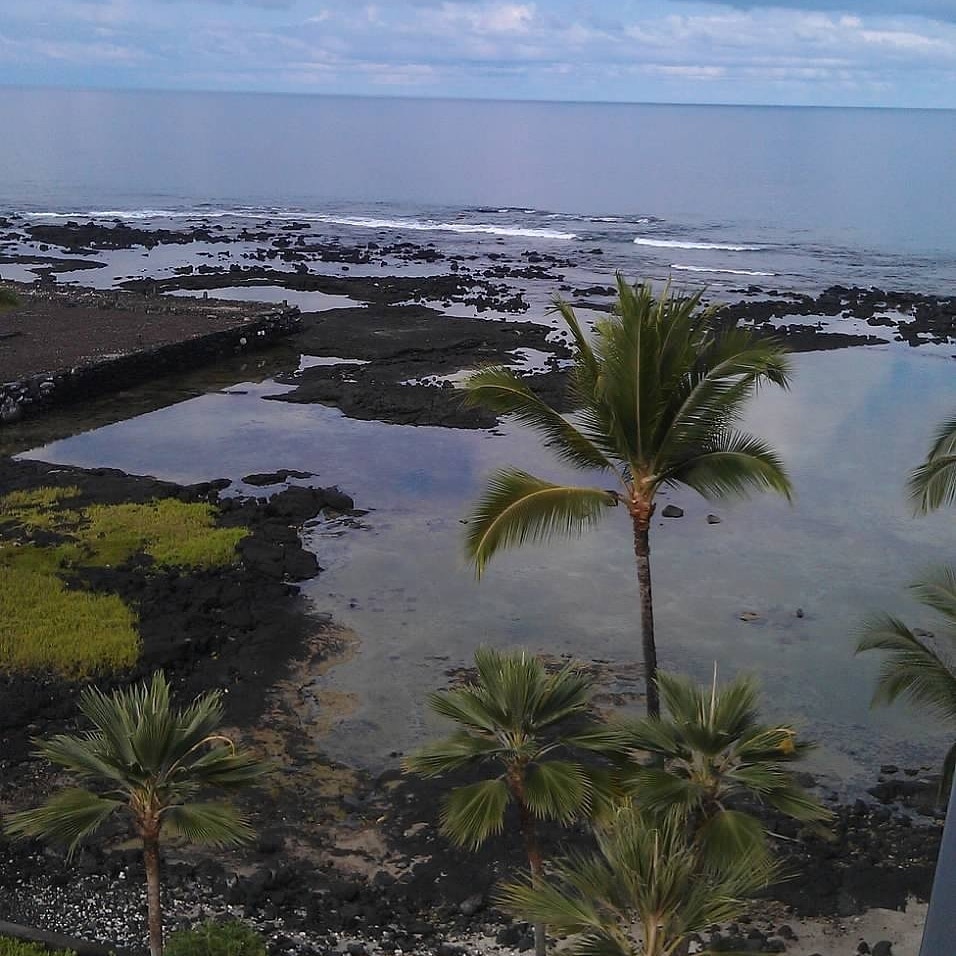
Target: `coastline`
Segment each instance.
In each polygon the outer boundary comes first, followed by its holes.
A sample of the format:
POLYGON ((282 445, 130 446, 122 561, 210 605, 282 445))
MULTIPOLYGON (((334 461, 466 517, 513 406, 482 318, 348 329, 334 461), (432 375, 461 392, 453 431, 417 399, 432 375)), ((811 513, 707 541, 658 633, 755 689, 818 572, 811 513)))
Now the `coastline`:
MULTIPOLYGON (((286 651, 278 671, 265 682, 272 687, 270 725, 258 745, 283 761, 289 800, 263 803, 262 816, 274 825, 260 836, 252 872, 246 872, 252 854, 237 854, 221 869, 208 857, 185 855, 172 892, 184 894, 181 915, 194 913, 197 907, 230 905, 246 915, 255 914, 293 950, 338 949, 367 935, 371 950, 433 952, 441 943, 489 951, 488 941, 509 929, 486 909, 487 888, 502 869, 500 845, 481 858, 451 853, 435 834, 436 790, 418 790, 394 775, 370 782, 346 768, 323 763, 308 727, 310 719, 326 719, 335 702, 316 703, 310 717, 303 717, 303 688, 309 682, 296 679, 296 654, 286 651), (316 830, 302 846, 295 834, 297 814, 311 814, 310 829, 316 830), (202 902, 187 897, 192 881, 211 887, 202 902), (482 901, 470 915, 463 907, 480 884, 482 901), (321 866, 332 854, 337 865, 310 879, 310 867, 321 866)), ((488 420, 462 420, 451 390, 407 381, 451 374, 478 361, 506 357, 517 343, 562 356, 561 348, 547 341, 545 327, 465 319, 452 331, 440 311, 396 302, 378 301, 378 312, 347 308, 312 319, 288 347, 368 361, 356 383, 337 366, 318 366, 294 376, 301 394, 290 400, 333 404, 354 417, 409 423, 490 427, 488 420), (381 339, 381 318, 403 331, 389 342, 381 339)), ((906 840, 915 831, 908 813, 856 806, 842 808, 846 838, 837 849, 820 846, 808 857, 805 881, 819 880, 819 891, 833 896, 834 914, 815 924, 805 923, 786 951, 805 954, 810 941, 823 954, 843 952, 854 933, 890 933, 913 933, 872 909, 879 901, 898 906, 911 895, 923 896, 932 870, 932 839, 906 840), (821 879, 826 866, 840 873, 839 852, 856 852, 836 889, 821 879), (862 923, 852 914, 862 907, 868 915, 862 923), (835 948, 824 949, 827 935, 835 948)), ((845 296, 831 291, 821 306, 819 297, 770 299, 782 304, 776 312, 756 302, 741 303, 755 327, 789 314, 818 315, 813 309, 857 310, 859 320, 886 327, 879 314, 888 297, 870 290, 844 290, 845 296)), ((135 858, 119 845, 108 855, 92 851, 80 868, 88 876, 106 872, 99 892, 114 892, 128 879, 132 890, 125 907, 135 907, 138 877, 135 858)), ((28 851, 18 861, 5 860, 5 878, 28 881, 49 870, 60 889, 70 884, 70 871, 53 854, 28 851), (16 876, 9 867, 24 866, 16 876)), ((797 346, 830 348, 859 343, 814 327, 787 323, 780 336, 797 346)), ((916 334, 932 331, 947 342, 956 314, 947 310, 952 301, 912 296, 937 310, 921 322, 916 334)), ((557 393, 562 381, 557 363, 533 372, 538 383, 549 380, 557 393)), ((309 675, 319 666, 315 647, 307 644, 304 658, 309 675)), ((335 630, 334 653, 343 653, 348 637, 335 630)), ((439 298, 424 280, 417 282, 421 298, 439 298)), ((210 283, 237 282, 236 272, 210 277, 210 283)), ((775 927, 797 918, 793 911, 776 918, 775 927)), ((253 720, 239 722, 255 738, 253 720)), ((926 834, 939 828, 935 821, 925 821, 926 834)), ((275 280, 275 275, 255 274, 247 278, 275 280)), ((503 953, 515 947, 496 942, 503 953)), ((67 321, 79 312, 63 312, 67 321)))

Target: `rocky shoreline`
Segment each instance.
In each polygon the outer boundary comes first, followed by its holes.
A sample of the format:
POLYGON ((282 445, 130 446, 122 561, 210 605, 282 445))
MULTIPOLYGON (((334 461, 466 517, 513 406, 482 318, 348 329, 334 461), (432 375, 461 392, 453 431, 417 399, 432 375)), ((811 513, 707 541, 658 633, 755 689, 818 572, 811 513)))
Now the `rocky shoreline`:
MULTIPOLYGON (((224 498, 224 481, 184 487, 104 469, 88 471, 36 462, 0 460, 0 487, 8 490, 70 484, 96 502, 142 501, 157 496, 219 502, 224 524, 243 524, 253 531, 241 544, 241 565, 208 573, 145 576, 134 564, 77 580, 77 587, 113 590, 135 601, 141 613, 144 654, 130 680, 162 665, 184 696, 217 686, 226 691, 228 718, 247 742, 277 764, 275 781, 242 798, 259 834, 254 848, 215 854, 173 845, 167 849, 170 925, 184 925, 199 916, 231 914, 252 920, 268 934, 276 953, 430 953, 451 956, 470 950, 509 953, 530 947, 529 927, 511 921, 492 904, 494 884, 523 865, 522 847, 508 836, 491 841, 476 854, 452 848, 438 833, 438 805, 446 785, 403 776, 395 769, 373 778, 324 759, 317 741, 329 702, 314 696, 315 677, 349 650, 350 636, 322 615, 308 614, 293 583, 320 572, 315 556, 302 549, 295 529, 321 513, 355 514, 351 498, 339 491, 294 484, 315 477, 286 471, 244 477, 244 485, 273 492, 268 498, 224 498)), ((930 816, 916 816, 898 803, 834 806, 836 820, 829 835, 801 831, 787 818, 766 818, 791 879, 776 886, 747 923, 714 931, 725 949, 746 940, 749 952, 802 952, 785 930, 808 918, 851 919, 875 906, 901 910, 910 899, 926 900, 931 884, 941 825, 927 797, 935 781, 886 766, 879 798, 918 804, 930 816)), ((57 848, 0 841, 0 920, 25 923, 135 950, 142 945, 141 861, 122 830, 113 830, 70 863, 57 848)), ((73 725, 73 689, 55 678, 6 678, 2 686, 0 809, 9 810, 33 801, 53 784, 50 770, 30 757, 28 738, 73 725)), ((587 841, 585 830, 545 832, 549 853, 587 841)))
MULTIPOLYGON (((260 834, 254 848, 216 855, 174 846, 167 849, 171 925, 227 912, 253 920, 267 932, 276 953, 425 953, 458 956, 466 951, 510 953, 530 949, 529 927, 510 921, 490 903, 494 884, 523 863, 520 847, 506 837, 490 842, 478 855, 454 850, 436 832, 441 785, 403 777, 394 769, 375 779, 325 759, 316 740, 330 705, 314 687, 315 675, 349 652, 352 637, 323 615, 309 614, 294 584, 319 572, 318 559, 300 545, 297 530, 326 511, 353 516, 355 504, 339 489, 311 488, 313 476, 284 473, 246 477, 243 484, 264 487, 261 499, 224 496, 226 481, 184 487, 103 469, 90 471, 0 458, 1 490, 78 483, 91 500, 140 501, 158 495, 220 504, 223 523, 250 527, 236 570, 145 576, 135 567, 89 573, 76 585, 123 594, 139 603, 145 651, 132 680, 162 665, 185 695, 219 686, 227 691, 229 721, 278 766, 275 783, 243 798, 260 834)), ((246 240, 263 243, 256 265, 191 267, 165 279, 128 279, 125 292, 164 316, 165 292, 278 284, 290 290, 345 294, 368 305, 303 315, 287 341, 289 352, 351 360, 288 370, 275 379, 292 388, 272 400, 333 404, 348 416, 409 424, 488 428, 494 420, 463 407, 449 377, 480 362, 513 362, 535 378, 535 387, 557 402, 563 393, 565 346, 547 325, 447 316, 429 302, 518 315, 530 308, 516 282, 561 277, 567 262, 529 252, 521 265, 500 263, 476 277, 467 261, 421 244, 354 247, 310 240, 293 226, 246 235, 246 240), (304 266, 317 261, 366 267, 380 264, 386 254, 410 263, 447 264, 449 276, 326 276, 272 269, 272 260, 304 266), (522 361, 522 349, 548 355, 544 368, 522 361)), ((939 816, 927 799, 933 780, 886 767, 870 802, 834 806, 836 820, 830 837, 800 832, 786 819, 768 819, 792 879, 777 886, 746 923, 714 930, 720 948, 807 954, 799 923, 811 918, 853 920, 873 907, 897 910, 928 895, 940 834, 939 816)), ((143 947, 140 854, 115 830, 103 846, 90 847, 69 864, 57 850, 0 841, 0 920, 27 922, 134 949, 143 947)), ((956 299, 841 287, 803 296, 750 286, 727 311, 742 323, 801 350, 887 343, 887 335, 910 345, 956 343, 956 299), (873 331, 835 332, 821 317, 854 319, 873 331)), ((29 739, 71 723, 73 689, 55 678, 0 679, 0 811, 23 805, 52 784, 47 770, 29 757, 29 739)), ((75 262, 118 247, 220 242, 217 230, 162 232, 124 227, 65 225, 30 233, 36 241, 60 246, 75 262)), ((612 289, 556 284, 582 308, 605 309, 612 289)), ((89 293, 71 288, 60 301, 67 322, 81 313, 66 301, 89 293)), ((548 847, 587 839, 581 832, 547 834, 548 847)), ((111 311, 97 306, 84 313, 93 325, 111 311)), ((52 277, 57 259, 44 263, 52 277)))
POLYGON ((63 404, 81 402, 173 373, 206 365, 225 356, 265 349, 302 328, 299 309, 258 304, 206 303, 200 308, 177 299, 156 300, 135 294, 78 289, 41 291, 14 285, 22 304, 0 316, 0 425, 13 423, 63 404))

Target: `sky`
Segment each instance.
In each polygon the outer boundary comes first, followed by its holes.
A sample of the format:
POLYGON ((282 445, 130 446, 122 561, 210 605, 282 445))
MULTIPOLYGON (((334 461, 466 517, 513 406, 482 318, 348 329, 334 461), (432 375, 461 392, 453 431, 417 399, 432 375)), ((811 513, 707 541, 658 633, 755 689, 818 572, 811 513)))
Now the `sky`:
POLYGON ((132 89, 170 89, 522 99, 956 108, 956 0, 720 0, 706 3, 690 0, 377 0, 0 0, 0 85, 132 89))

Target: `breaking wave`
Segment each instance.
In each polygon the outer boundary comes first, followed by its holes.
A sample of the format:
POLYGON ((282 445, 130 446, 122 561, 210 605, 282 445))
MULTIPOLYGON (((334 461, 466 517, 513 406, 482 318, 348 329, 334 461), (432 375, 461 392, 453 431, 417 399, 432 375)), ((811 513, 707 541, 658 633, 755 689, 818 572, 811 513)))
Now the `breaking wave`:
POLYGON ((762 271, 725 268, 711 268, 691 265, 675 264, 671 264, 670 269, 677 271, 682 271, 700 273, 724 274, 757 277, 775 277, 777 273, 762 271))
POLYGON ((751 245, 712 243, 697 241, 672 240, 643 237, 637 237, 632 241, 638 245, 663 248, 674 248, 694 250, 743 251, 760 251, 763 247, 751 245))

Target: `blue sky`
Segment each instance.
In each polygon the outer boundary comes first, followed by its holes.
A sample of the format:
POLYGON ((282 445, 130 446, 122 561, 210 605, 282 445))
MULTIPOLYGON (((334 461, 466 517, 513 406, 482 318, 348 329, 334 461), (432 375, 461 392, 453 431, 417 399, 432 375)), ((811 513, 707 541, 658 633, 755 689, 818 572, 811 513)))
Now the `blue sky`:
POLYGON ((956 0, 724 0, 708 3, 684 0, 379 0, 4 0, 0 4, 0 84, 111 88, 193 89, 348 94, 580 100, 938 107, 956 108, 956 0))

